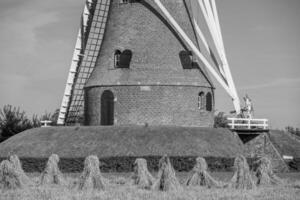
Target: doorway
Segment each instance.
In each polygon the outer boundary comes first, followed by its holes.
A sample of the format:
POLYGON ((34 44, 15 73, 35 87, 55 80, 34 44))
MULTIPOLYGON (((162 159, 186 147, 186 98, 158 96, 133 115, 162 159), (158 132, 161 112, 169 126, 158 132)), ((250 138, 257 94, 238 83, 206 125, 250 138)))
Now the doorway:
POLYGON ((113 93, 109 90, 105 90, 102 95, 101 98, 101 125, 108 126, 114 125, 114 97, 113 93))

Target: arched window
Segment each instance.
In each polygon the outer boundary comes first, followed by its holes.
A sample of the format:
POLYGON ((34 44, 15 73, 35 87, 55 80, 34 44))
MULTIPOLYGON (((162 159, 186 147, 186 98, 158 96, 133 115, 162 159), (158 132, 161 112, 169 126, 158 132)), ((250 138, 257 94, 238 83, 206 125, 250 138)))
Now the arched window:
POLYGON ((212 95, 209 91, 206 95, 206 110, 208 111, 212 111, 213 103, 212 99, 212 95))
POLYGON ((120 63, 121 51, 120 50, 116 50, 114 56, 114 67, 117 68, 119 67, 120 63))
POLYGON ((113 93, 109 90, 105 90, 102 95, 101 98, 101 125, 113 125, 114 123, 114 97, 113 93))
POLYGON ((183 69, 192 69, 193 63, 193 57, 192 52, 188 51, 180 51, 179 56, 183 69))
POLYGON ((205 105, 204 98, 205 97, 204 92, 200 92, 198 95, 198 107, 200 110, 204 109, 205 105))
POLYGON ((114 64, 115 68, 128 68, 130 67, 130 63, 132 58, 132 51, 127 49, 122 52, 120 50, 116 50, 114 56, 114 64))

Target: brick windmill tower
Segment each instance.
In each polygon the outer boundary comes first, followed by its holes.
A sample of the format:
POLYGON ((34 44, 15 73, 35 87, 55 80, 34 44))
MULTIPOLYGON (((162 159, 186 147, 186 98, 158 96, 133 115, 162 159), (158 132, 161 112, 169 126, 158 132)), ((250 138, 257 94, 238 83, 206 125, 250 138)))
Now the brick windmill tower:
MULTIPOLYGON (((69 125, 84 121, 85 125, 141 125, 145 124, 154 125, 199 126, 213 126, 214 98, 214 87, 206 71, 208 69, 236 102, 237 97, 229 68, 224 59, 223 49, 214 2, 199 0, 197 5, 199 9, 195 8, 196 1, 182 0, 87 0, 85 7, 72 62, 58 121, 58 124, 65 124, 69 125), (206 17, 212 17, 207 21, 208 25, 215 27, 215 32, 211 32, 217 49, 221 53, 219 57, 215 56, 207 41, 204 37, 197 23, 197 18, 195 14, 202 8, 206 17), (210 60, 206 59, 200 51, 200 44, 205 44, 203 49, 209 51, 210 60)), ((239 113, 239 102, 235 104, 239 113)))

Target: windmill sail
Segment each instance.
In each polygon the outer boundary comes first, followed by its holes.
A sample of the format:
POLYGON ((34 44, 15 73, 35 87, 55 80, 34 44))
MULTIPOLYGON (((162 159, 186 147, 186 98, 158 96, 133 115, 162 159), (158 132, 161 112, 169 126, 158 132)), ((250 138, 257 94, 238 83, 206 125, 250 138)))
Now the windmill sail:
POLYGON ((87 0, 85 5, 83 14, 81 20, 81 26, 79 31, 71 65, 65 90, 63 98, 57 123, 61 125, 66 124, 74 124, 79 122, 82 118, 84 110, 84 86, 95 66, 96 62, 101 46, 104 34, 109 10, 110 6, 110 0, 87 0))
MULTIPOLYGON (((232 99, 236 112, 240 113, 240 103, 226 56, 216 4, 215 0, 190 0, 176 1, 170 0, 161 2, 160 0, 138 1, 129 1, 93 0, 87 0, 82 18, 82 23, 80 28, 67 83, 59 115, 58 124, 63 124, 72 125, 82 121, 84 112, 84 87, 89 87, 103 85, 111 85, 115 84, 120 85, 121 81, 113 82, 115 79, 108 78, 103 74, 115 74, 107 69, 97 68, 95 71, 96 62, 99 55, 106 26, 109 10, 118 10, 117 16, 121 15, 120 11, 123 11, 122 15, 128 14, 123 18, 113 18, 118 22, 124 21, 119 26, 120 34, 129 28, 129 30, 133 29, 130 25, 129 16, 133 16, 134 8, 141 10, 147 8, 142 12, 147 12, 151 7, 149 17, 156 16, 162 14, 159 19, 165 18, 169 23, 171 31, 175 33, 176 37, 185 48, 191 49, 195 56, 214 77, 226 91, 232 99), (178 17, 174 18, 168 10, 170 8, 174 10, 170 5, 176 5, 176 9, 186 9, 188 14, 185 19, 189 18, 193 28, 194 33, 198 36, 198 44, 191 36, 186 29, 182 29, 182 24, 177 22, 178 17), (201 30, 199 21, 200 13, 205 20, 209 33, 210 40, 207 40, 201 30), (199 40, 204 44, 204 51, 207 51, 208 57, 200 51, 199 40), (93 70, 96 75, 92 81, 88 81, 93 70), (125 29, 121 31, 123 25, 125 29)), ((117 43, 115 38, 125 37, 123 35, 117 34, 113 37, 112 44, 117 43)), ((145 35, 142 39, 146 36, 150 35, 154 30, 150 30, 146 33, 140 30, 145 35)), ((148 19, 143 19, 143 23, 140 24, 141 28, 148 19)), ((141 61, 133 61, 133 67, 141 61)), ((136 21, 142 20, 143 16, 139 16, 136 21)), ((125 49, 123 53, 130 50, 130 61, 131 57, 131 50, 125 49)), ((127 83, 129 81, 136 81, 136 79, 123 81, 127 83)), ((131 33, 128 39, 133 40, 131 33)), ((158 24, 151 24, 152 28, 158 24)), ((120 77, 116 73, 114 77, 120 77)), ((161 79, 155 83, 161 83, 161 79)), ((119 48, 119 46, 115 46, 114 49, 119 48)), ((172 12, 175 16, 177 12, 172 12)), ((155 51, 160 51, 163 47, 155 51)), ((136 51, 141 52, 141 48, 136 51)), ((130 68, 127 64, 125 68, 130 68)), ((147 40, 153 40, 152 37, 147 40)), ((134 70, 133 74, 138 72, 134 70)), ((143 29, 147 30, 148 26, 143 29)), ((156 47, 160 46, 159 42, 156 47)), ((139 40, 135 41, 139 44, 139 40)), ((138 48, 138 45, 133 48, 138 48)), ((152 62, 157 62, 157 59, 152 62)), ((136 39, 139 38, 137 34, 136 39)), ((105 49, 107 54, 107 47, 105 49)), ((173 70, 173 68, 167 71, 173 70)))
POLYGON ((194 19, 193 20, 195 28, 199 38, 203 43, 211 58, 206 58, 197 46, 193 43, 173 17, 166 8, 163 3, 159 0, 154 0, 154 1, 163 13, 168 20, 188 45, 200 61, 202 61, 205 66, 225 90, 229 95, 232 99, 237 114, 241 112, 240 102, 234 82, 232 76, 227 59, 224 46, 218 15, 216 4, 215 0, 198 0, 192 1, 192 7, 194 19), (213 46, 216 48, 217 54, 220 60, 221 64, 218 64, 215 55, 210 47, 201 30, 198 24, 199 14, 201 11, 209 30, 211 39, 213 40, 213 46), (216 66, 213 66, 209 61, 211 59, 216 66))

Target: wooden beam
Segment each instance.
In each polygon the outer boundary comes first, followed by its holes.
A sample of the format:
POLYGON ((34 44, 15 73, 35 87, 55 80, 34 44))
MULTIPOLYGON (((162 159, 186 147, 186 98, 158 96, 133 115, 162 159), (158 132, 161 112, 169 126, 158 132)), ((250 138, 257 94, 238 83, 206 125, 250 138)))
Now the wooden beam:
POLYGON ((199 50, 193 43, 191 40, 179 25, 169 12, 160 1, 161 0, 154 0, 154 1, 167 18, 176 30, 181 36, 187 44, 199 59, 203 62, 205 66, 211 73, 221 85, 229 95, 233 98, 234 96, 230 89, 227 85, 226 83, 214 69, 204 56, 203 56, 199 50))

